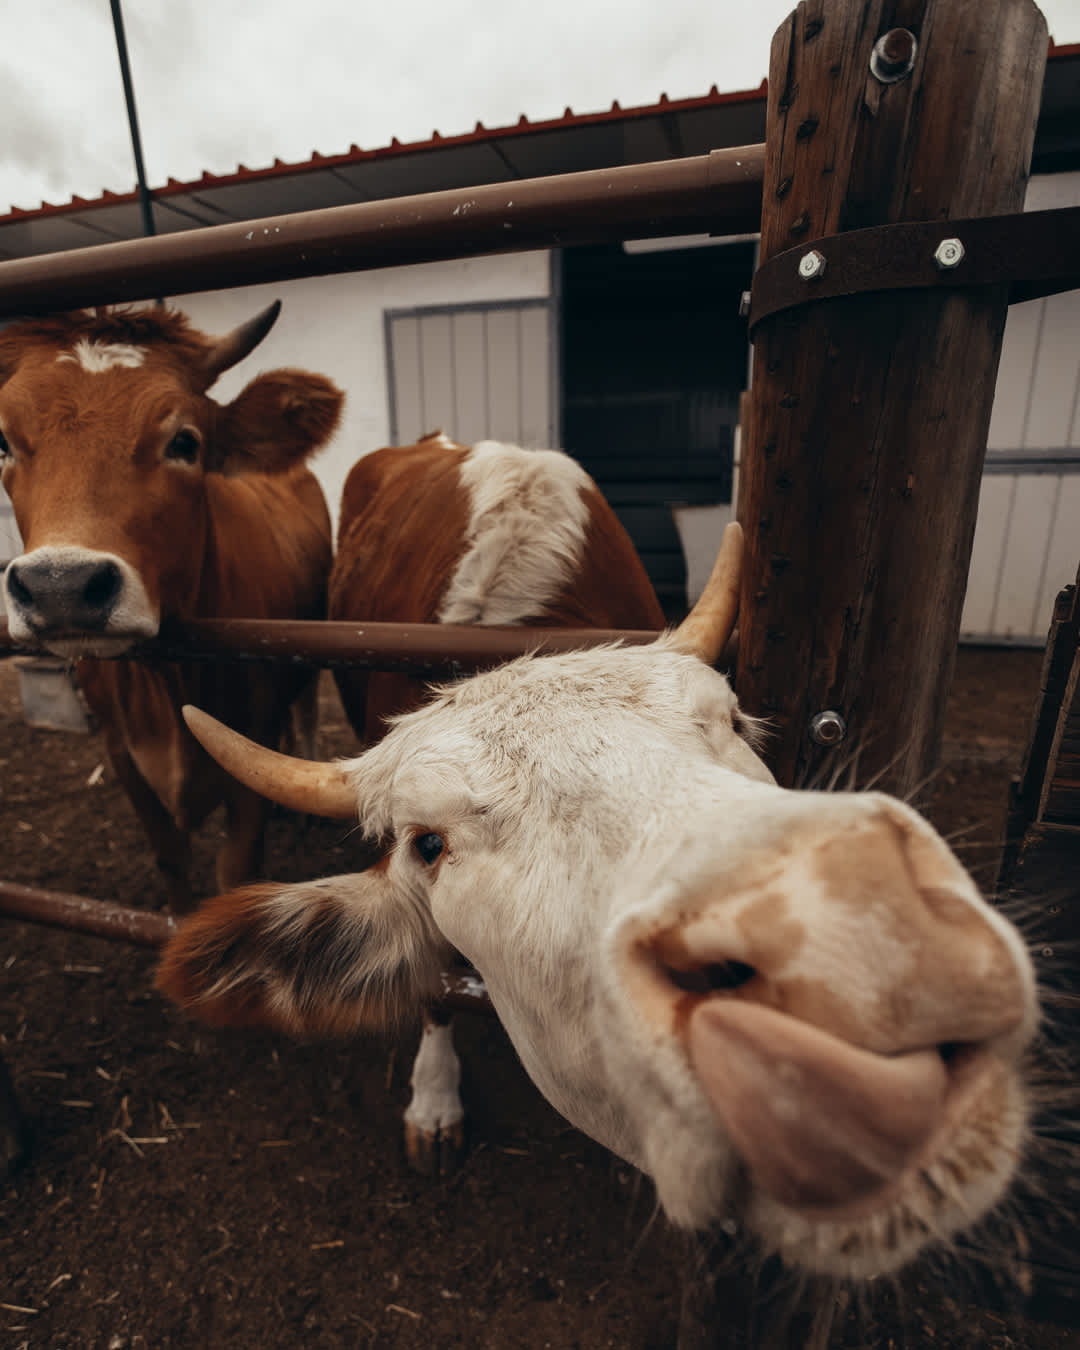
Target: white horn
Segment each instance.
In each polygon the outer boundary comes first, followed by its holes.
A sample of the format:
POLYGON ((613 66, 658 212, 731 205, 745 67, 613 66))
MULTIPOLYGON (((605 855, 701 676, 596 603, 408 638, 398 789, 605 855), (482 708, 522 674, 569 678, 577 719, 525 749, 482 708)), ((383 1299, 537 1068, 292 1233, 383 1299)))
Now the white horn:
POLYGON ((296 811, 336 819, 353 819, 356 815, 356 799, 340 769, 334 764, 316 763, 284 755, 253 742, 192 705, 185 705, 182 710, 188 727, 207 752, 233 777, 262 796, 296 811))
POLYGON ((738 611, 744 537, 740 524, 732 521, 725 530, 714 566, 704 590, 690 613, 673 633, 673 643, 678 650, 697 656, 708 665, 715 664, 733 631, 738 611))
POLYGON ((209 387, 219 375, 236 364, 252 352, 266 336, 276 321, 281 309, 281 300, 276 301, 252 318, 215 341, 207 349, 202 365, 209 387))

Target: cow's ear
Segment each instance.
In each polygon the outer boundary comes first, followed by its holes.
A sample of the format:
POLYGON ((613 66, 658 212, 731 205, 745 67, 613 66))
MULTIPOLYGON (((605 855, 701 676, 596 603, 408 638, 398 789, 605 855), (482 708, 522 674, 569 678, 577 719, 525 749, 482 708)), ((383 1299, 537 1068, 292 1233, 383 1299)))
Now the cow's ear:
POLYGON ((214 1025, 269 1025, 293 1034, 345 1034, 361 1029, 386 1030, 417 1014, 440 990, 439 974, 451 951, 424 911, 390 902, 379 865, 367 872, 308 883, 251 886, 211 899, 181 925, 165 947, 157 973, 155 986, 194 1016, 214 1025))
POLYGON ((208 468, 230 475, 248 472, 279 473, 293 467, 327 442, 338 425, 344 401, 343 392, 328 378, 301 370, 284 369, 263 373, 247 385, 232 403, 222 406, 207 459, 208 468))

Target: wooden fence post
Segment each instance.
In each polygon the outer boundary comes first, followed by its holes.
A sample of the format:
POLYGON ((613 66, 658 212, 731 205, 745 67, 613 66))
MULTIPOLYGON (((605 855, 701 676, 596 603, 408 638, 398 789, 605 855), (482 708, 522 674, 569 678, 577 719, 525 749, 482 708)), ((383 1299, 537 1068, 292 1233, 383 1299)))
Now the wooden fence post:
MULTIPOLYGON (((904 795, 920 789, 936 766, 973 537, 981 472, 1007 304, 1003 286, 968 292, 914 290, 822 300, 765 318, 756 330, 748 444, 744 445, 740 516, 748 537, 736 688, 747 711, 775 719, 774 769, 783 784, 805 781, 833 755, 860 750, 860 778, 884 769, 882 784, 904 795), (840 713, 848 729, 840 750, 817 746, 808 730, 813 716, 828 709, 840 713)), ((807 240, 874 225, 1014 213, 1023 206, 1047 49, 1046 21, 1029 0, 804 0, 775 35, 770 60, 761 261, 807 240), (886 76, 915 48, 912 69, 890 83, 871 73, 871 51, 888 34, 886 76)))

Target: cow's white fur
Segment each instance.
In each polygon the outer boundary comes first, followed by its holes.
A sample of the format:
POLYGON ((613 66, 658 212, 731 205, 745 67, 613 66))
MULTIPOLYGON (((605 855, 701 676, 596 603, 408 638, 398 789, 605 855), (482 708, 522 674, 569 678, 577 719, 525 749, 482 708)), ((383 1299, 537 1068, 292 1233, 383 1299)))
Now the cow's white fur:
MULTIPOLYGON (((375 833, 391 833, 400 841, 383 880, 388 898, 426 890, 437 929, 475 964, 527 1070, 540 1089, 575 1125, 654 1176, 664 1208, 675 1221, 692 1227, 714 1222, 725 1212, 734 1161, 720 1126, 693 1073, 680 1039, 655 1023, 629 993, 634 977, 630 953, 643 928, 668 919, 704 888, 737 894, 746 859, 785 850, 794 834, 823 827, 830 812, 842 828, 858 831, 884 812, 920 840, 937 840, 929 826, 902 804, 881 796, 782 792, 732 724, 737 702, 724 678, 663 642, 640 650, 603 649, 516 663, 444 691, 434 704, 401 719, 389 737, 349 766, 362 822, 375 833), (433 872, 426 869, 409 844, 416 828, 440 830, 448 853, 433 872)), ((881 1218, 821 1225, 760 1197, 744 1217, 786 1257, 811 1268, 844 1275, 870 1275, 903 1263, 926 1241, 926 1232, 881 1218)), ((875 928, 831 911, 826 898, 810 895, 807 925, 816 935, 799 960, 814 979, 835 979, 852 999, 872 1003, 892 948, 873 949, 875 928)), ((995 1204, 1011 1177, 1024 1128, 1022 1097, 1014 1092, 995 1149, 986 1149, 981 1177, 930 1221, 941 1237, 995 1204)), ((1006 942, 1029 1008, 1015 1044, 1029 1038, 1037 1018, 1030 961, 1014 929, 988 908, 956 863, 955 895, 1006 942)), ((919 979, 899 951, 890 989, 919 979)))
POLYGON ((146 356, 146 348, 134 345, 91 340, 86 338, 80 338, 71 352, 61 353, 56 361, 75 363, 88 373, 101 373, 118 368, 137 368, 143 366, 146 356))
POLYGON ((553 450, 528 450, 491 441, 478 442, 462 463, 461 478, 469 493, 471 512, 466 532, 467 548, 448 584, 438 616, 439 623, 509 625, 537 615, 556 596, 579 567, 583 556, 589 512, 583 494, 592 484, 587 474, 569 456, 553 450))
MULTIPOLYGON (((1016 931, 988 906, 935 832, 908 807, 879 793, 825 794, 781 790, 738 730, 737 701, 725 679, 667 638, 643 649, 614 647, 519 661, 441 690, 431 705, 400 718, 384 741, 343 766, 365 830, 395 842, 384 866, 364 874, 283 888, 259 908, 277 931, 316 920, 330 891, 342 906, 340 932, 310 956, 256 939, 249 949, 270 951, 265 968, 240 956, 214 964, 205 993, 213 1001, 225 980, 237 989, 264 988, 285 1025, 304 1025, 295 983, 347 1017, 350 1000, 382 998, 452 945, 474 963, 530 1077, 569 1121, 654 1177, 662 1206, 676 1223, 698 1228, 736 1217, 768 1247, 796 1267, 839 1276, 868 1277, 897 1268, 927 1244, 975 1221, 999 1200, 1015 1172, 1026 1129, 1024 1092, 1017 1064, 1038 1019, 1031 962, 1016 931), (841 1206, 823 1216, 780 1201, 743 1175, 714 1096, 699 1077, 678 1019, 682 995, 654 944, 670 931, 695 961, 741 961, 762 970, 781 994, 809 984, 841 1004, 856 1033, 845 1042, 882 1058, 959 1042, 980 1046, 975 1092, 957 1094, 942 1145, 896 1175, 896 1187, 871 1210, 841 1206), (750 894, 770 900, 769 920, 794 918, 797 937, 781 939, 770 957, 750 922, 750 894), (857 869, 895 845, 893 871, 867 886, 857 869), (434 864, 425 863, 413 841, 436 830, 446 845, 434 864), (909 906, 922 915, 922 960, 915 960, 909 906), (297 981, 272 974, 306 962, 297 981), (821 870, 826 849, 840 870, 821 870)), ((826 1019, 802 1023, 840 1041, 845 1033, 826 1019)), ((815 1118, 832 1127, 831 1097, 815 1118)))

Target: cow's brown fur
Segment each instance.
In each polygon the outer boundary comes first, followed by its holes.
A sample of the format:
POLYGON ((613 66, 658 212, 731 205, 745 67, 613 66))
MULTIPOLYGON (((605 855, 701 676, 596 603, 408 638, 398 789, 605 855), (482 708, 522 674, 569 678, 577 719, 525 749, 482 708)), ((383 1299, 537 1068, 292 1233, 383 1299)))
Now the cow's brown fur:
MULTIPOLYGON (((135 569, 163 621, 171 617, 322 618, 331 558, 330 523, 322 491, 303 461, 334 432, 343 396, 328 379, 301 371, 279 370, 258 377, 229 405, 207 398, 206 354, 214 344, 177 312, 154 310, 61 316, 14 325, 0 337, 0 412, 16 456, 5 464, 4 476, 27 552, 46 545, 74 545, 115 554, 135 569), (59 360, 79 340, 138 345, 145 353, 142 365, 89 372, 70 360, 59 360), (203 439, 199 463, 188 469, 163 460, 161 428, 180 423, 195 428, 203 439)), ((309 678, 287 668, 185 664, 149 666, 126 661, 81 660, 77 672, 86 697, 105 729, 109 756, 147 832, 177 901, 186 898, 187 835, 220 801, 226 804, 230 835, 219 861, 219 882, 233 885, 259 870, 264 809, 256 797, 227 778, 198 747, 179 717, 183 702, 197 703, 267 744, 279 739, 290 704, 309 678)))
MULTIPOLYGON (((342 495, 338 548, 330 583, 329 611, 331 619, 415 623, 435 623, 452 574, 465 552, 471 502, 459 474, 469 451, 436 431, 410 446, 384 448, 361 459, 351 470, 342 495)), ((629 538, 599 490, 594 487, 585 492, 590 520, 581 567, 557 596, 522 622, 526 626, 661 629, 665 620, 651 584, 629 538)), ((377 741, 385 731, 387 717, 413 709, 424 699, 424 682, 397 673, 338 672, 338 687, 355 732, 366 743, 377 741)))

